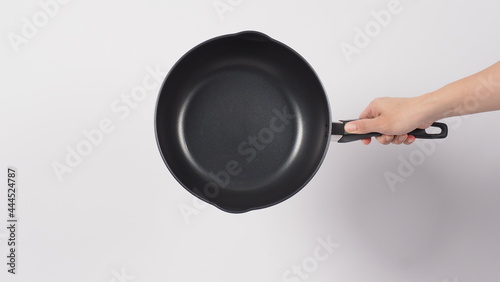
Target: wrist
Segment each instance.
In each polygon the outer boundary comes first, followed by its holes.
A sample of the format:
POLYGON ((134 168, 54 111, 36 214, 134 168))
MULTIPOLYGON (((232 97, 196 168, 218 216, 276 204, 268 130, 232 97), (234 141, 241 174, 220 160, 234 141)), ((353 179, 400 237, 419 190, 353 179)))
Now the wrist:
POLYGON ((443 104, 441 100, 442 99, 440 93, 438 93, 439 89, 438 91, 433 91, 417 97, 415 97, 418 107, 418 111, 416 114, 416 119, 420 121, 423 124, 431 124, 436 121, 440 119, 448 117, 449 111, 442 106, 443 104))

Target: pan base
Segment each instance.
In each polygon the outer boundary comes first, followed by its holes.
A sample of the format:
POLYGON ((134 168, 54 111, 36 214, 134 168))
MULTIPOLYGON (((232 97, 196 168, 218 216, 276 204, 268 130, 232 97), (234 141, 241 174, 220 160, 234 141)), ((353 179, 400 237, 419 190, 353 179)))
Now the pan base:
POLYGON ((187 152, 200 173, 209 176, 207 180, 227 190, 249 191, 264 187, 273 182, 279 174, 279 169, 294 156, 293 151, 297 144, 299 130, 298 115, 294 110, 293 103, 287 97, 286 89, 270 74, 243 66, 232 66, 213 73, 198 87, 192 91, 183 116, 180 130, 187 147, 187 152))

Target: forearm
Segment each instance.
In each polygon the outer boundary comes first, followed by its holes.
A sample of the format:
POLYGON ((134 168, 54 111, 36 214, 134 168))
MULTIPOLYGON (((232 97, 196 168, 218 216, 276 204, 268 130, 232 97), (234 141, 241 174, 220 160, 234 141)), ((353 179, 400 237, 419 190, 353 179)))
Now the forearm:
POLYGON ((482 71, 449 84, 433 92, 420 96, 422 111, 430 120, 434 121, 443 118, 489 111, 500 110, 500 62, 498 62, 482 71))

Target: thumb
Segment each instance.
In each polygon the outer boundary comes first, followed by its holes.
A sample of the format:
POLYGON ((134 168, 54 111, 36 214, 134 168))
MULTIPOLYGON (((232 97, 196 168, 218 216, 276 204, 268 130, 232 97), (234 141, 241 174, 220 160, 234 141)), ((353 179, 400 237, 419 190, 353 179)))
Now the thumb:
POLYGON ((362 119, 354 121, 352 121, 346 124, 344 128, 346 132, 357 134, 364 134, 372 132, 380 132, 381 125, 381 121, 380 118, 375 118, 371 119, 362 119))

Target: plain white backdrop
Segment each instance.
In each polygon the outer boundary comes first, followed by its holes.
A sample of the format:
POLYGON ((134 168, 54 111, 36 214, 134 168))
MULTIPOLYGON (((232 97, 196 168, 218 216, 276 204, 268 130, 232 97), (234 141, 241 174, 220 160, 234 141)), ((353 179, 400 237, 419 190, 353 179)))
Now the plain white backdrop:
MULTIPOLYGON (((494 281, 500 279, 500 187, 499 112, 448 120, 451 129, 445 142, 394 146, 331 143, 326 159, 313 180, 294 197, 272 208, 235 215, 199 203, 177 183, 164 164, 155 143, 153 113, 162 78, 177 60, 195 45, 215 36, 247 30, 261 31, 295 49, 314 67, 328 94, 333 120, 355 118, 373 98, 384 96, 415 97, 494 64, 500 57, 499 1, 412 1, 408 0, 346 1, 256 1, 240 0, 156 1, 87 1, 25 0, 0 3, 0 172, 11 166, 18 168, 18 275, 7 274, 6 228, 0 229, 1 281, 138 281, 376 281, 393 282, 494 281), (413 168, 393 187, 386 181, 387 172, 398 174, 398 167, 407 160, 413 168), (399 11, 378 24, 376 16, 390 5, 397 5, 399 11), (337 247, 321 251, 321 258, 314 255, 325 240, 337 247), (358 49, 347 58, 341 47, 347 43, 358 49), (368 26, 369 42, 357 44, 368 26), (66 168, 57 177, 53 167, 66 168)), ((0 189, 0 221, 7 221, 6 185, 0 189)), ((0 182, 5 183, 7 174, 2 172, 0 182)))

